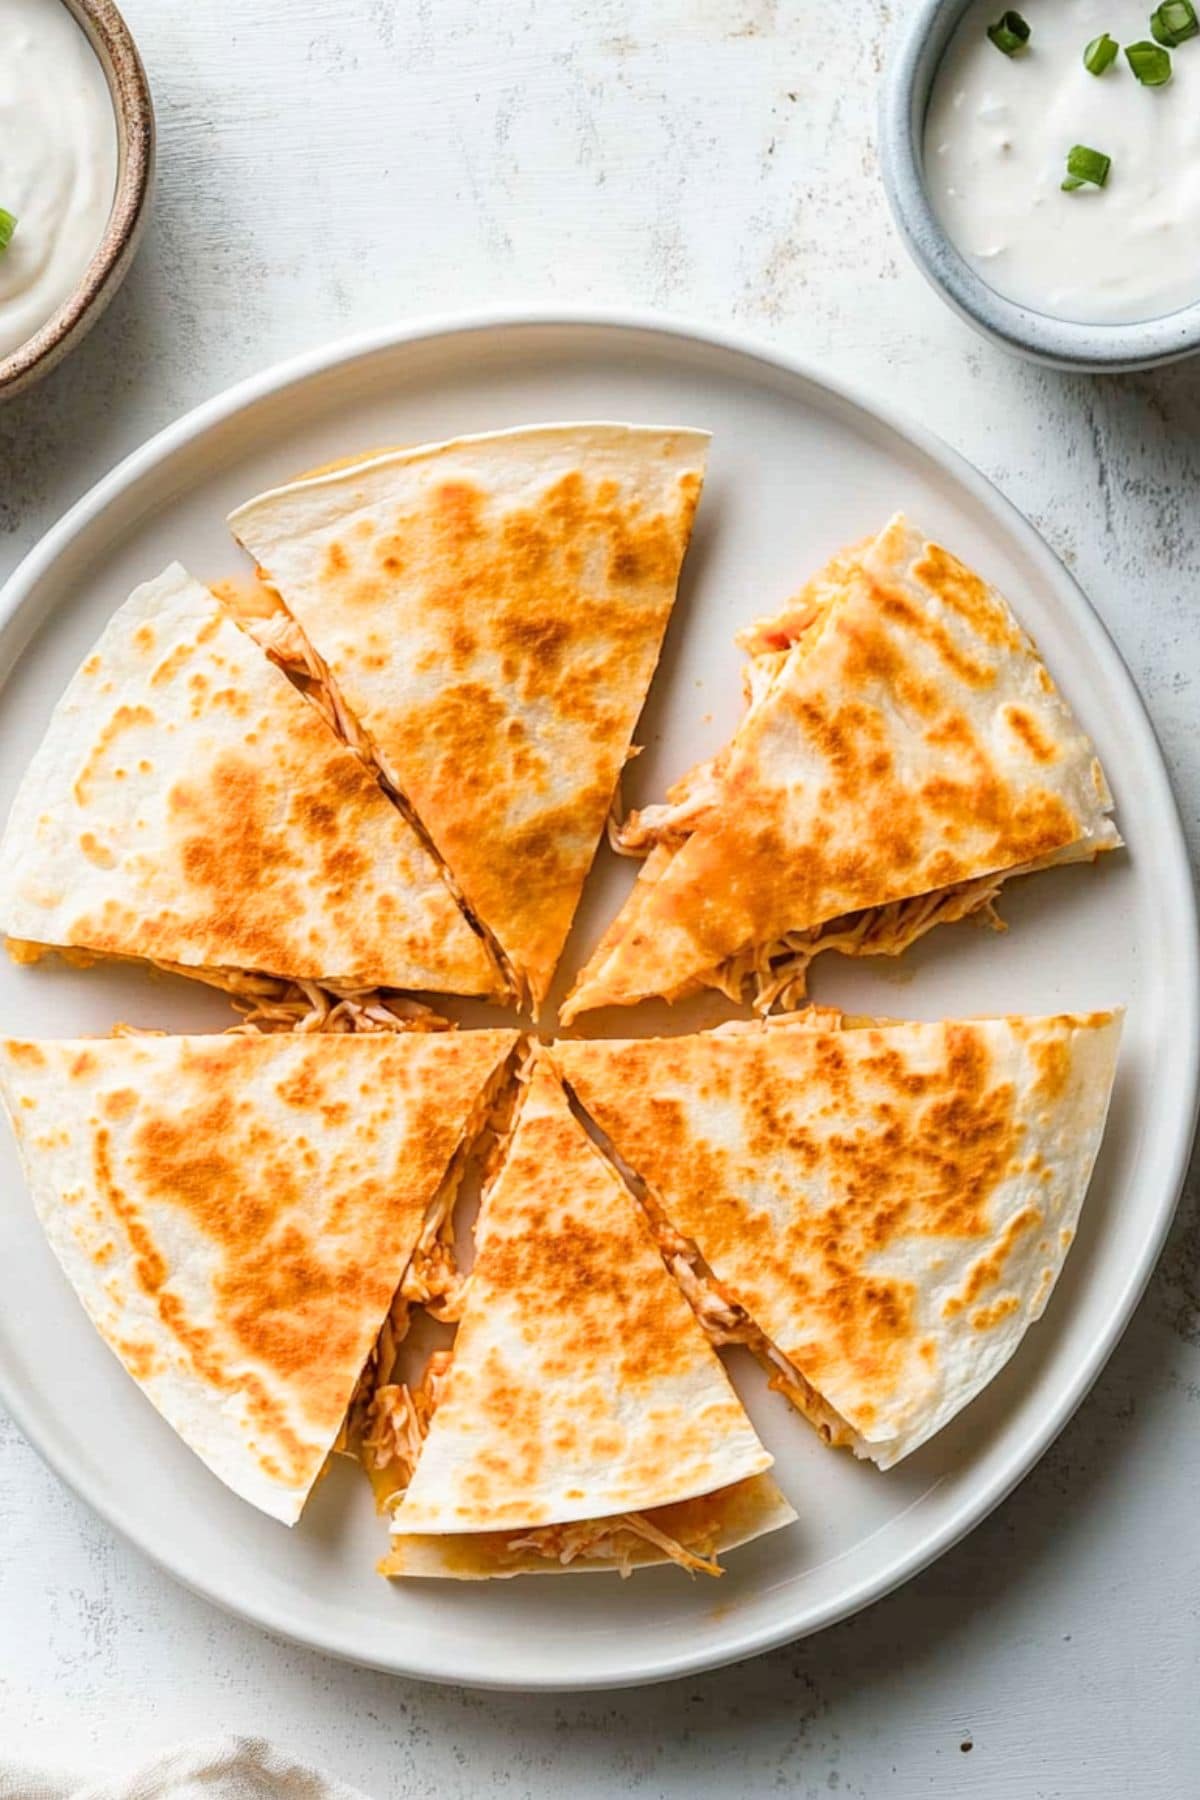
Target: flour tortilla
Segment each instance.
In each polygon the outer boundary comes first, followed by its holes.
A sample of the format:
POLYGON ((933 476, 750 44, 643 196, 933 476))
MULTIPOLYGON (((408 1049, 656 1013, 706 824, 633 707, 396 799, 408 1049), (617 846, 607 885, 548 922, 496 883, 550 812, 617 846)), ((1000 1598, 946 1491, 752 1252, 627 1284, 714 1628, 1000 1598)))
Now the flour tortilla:
POLYGON ((846 1424, 856 1452, 888 1468, 938 1431, 995 1376, 1045 1307, 1070 1246, 1104 1128, 1116 1063, 1121 1014, 885 1025, 827 1032, 794 1019, 668 1040, 558 1042, 552 1057, 577 1097, 675 1229, 691 1240, 722 1289, 846 1424))
MULTIPOLYGON (((413 1477, 394 1519, 389 1573, 472 1577, 551 1569, 618 1566, 611 1555, 566 1563, 531 1553, 521 1542, 529 1530, 620 1518, 705 1501, 682 1514, 683 1526, 703 1525, 708 1555, 792 1517, 773 1486, 748 1488, 772 1463, 665 1263, 633 1198, 574 1117, 546 1060, 539 1057, 502 1170, 483 1204, 473 1271, 447 1383, 413 1477)), ((670 1559, 645 1543, 632 1547, 628 1565, 670 1559)))
POLYGON ((343 991, 382 987, 502 995, 505 987, 478 934, 468 924, 433 859, 370 772, 201 584, 175 564, 123 604, 69 685, 19 789, 0 851, 0 926, 11 939, 99 955, 143 958, 206 977, 230 970, 325 983, 343 991))
POLYGON ((711 985, 761 1006, 799 1003, 810 958, 828 947, 852 954, 897 954, 931 927, 989 908, 1005 878, 1063 862, 1087 860, 1121 843, 1110 817, 1111 797, 1095 754, 1002 595, 897 515, 873 541, 838 556, 783 612, 747 632, 749 709, 727 749, 672 788, 668 804, 634 815, 620 836, 628 849, 650 854, 629 900, 582 971, 561 1013, 564 1024, 588 1010, 711 985))
POLYGON ((542 1003, 569 930, 658 658, 703 478, 707 433, 614 424, 567 424, 521 428, 381 455, 268 492, 235 511, 229 524, 281 597, 390 780, 422 823, 475 915, 495 938, 520 994, 542 1003))
POLYGON ((439 1201, 458 1146, 479 1126, 488 1088, 517 1040, 513 1031, 477 1031, 442 1035, 125 1037, 112 1040, 0 1042, 0 1094, 10 1117, 36 1208, 54 1253, 103 1339, 178 1435, 233 1492, 288 1525, 295 1522, 341 1428, 353 1390, 409 1262, 428 1211, 439 1201))

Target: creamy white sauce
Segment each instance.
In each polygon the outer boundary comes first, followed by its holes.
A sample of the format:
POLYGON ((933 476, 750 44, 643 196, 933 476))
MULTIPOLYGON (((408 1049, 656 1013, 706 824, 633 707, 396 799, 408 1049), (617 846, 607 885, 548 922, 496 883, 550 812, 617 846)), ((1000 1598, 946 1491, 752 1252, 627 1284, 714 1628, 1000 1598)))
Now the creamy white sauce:
POLYGON ((0 205, 19 221, 8 250, 0 255, 0 356, 7 355, 35 334, 71 295, 102 239, 112 205, 117 172, 117 128, 106 78, 90 45, 61 0, 0 0, 0 205))
POLYGON ((1148 0, 1022 0, 1016 8, 1032 28, 1028 46, 1012 59, 1000 53, 986 37, 986 28, 1006 9, 994 0, 975 0, 952 38, 934 83, 924 135, 924 165, 930 199, 949 237, 982 279, 1002 295, 1050 316, 1081 322, 1116 323, 1162 317, 1200 298, 1200 36, 1171 50, 1173 77, 1165 87, 1147 88, 1136 81, 1123 52, 1127 44, 1151 40, 1148 0), (1111 157, 1107 186, 1062 192, 1067 152, 1079 143, 1111 157), (1106 31, 1122 46, 1117 61, 1098 78, 1081 61, 1086 44, 1106 31))

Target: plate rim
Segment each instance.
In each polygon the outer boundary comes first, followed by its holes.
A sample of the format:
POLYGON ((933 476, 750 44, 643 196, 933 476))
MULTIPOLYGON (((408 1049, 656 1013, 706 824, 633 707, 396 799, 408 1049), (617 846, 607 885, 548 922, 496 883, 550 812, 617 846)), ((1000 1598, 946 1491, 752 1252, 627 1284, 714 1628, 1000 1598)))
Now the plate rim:
MULTIPOLYGON (((205 400, 154 433, 76 500, 23 557, 0 591, 0 643, 4 642, 21 611, 77 537, 166 460, 244 410, 342 366, 424 342, 525 328, 642 333, 759 362, 768 373, 809 384, 903 439, 961 487, 997 521, 1054 586, 1071 594, 1076 622, 1152 751, 1156 777, 1155 807, 1172 842, 1168 866, 1158 871, 1186 938, 1186 967, 1179 970, 1177 1090, 1182 1103, 1155 1227, 1126 1276, 1117 1305, 1049 1415, 982 1489, 966 1498, 930 1537, 800 1619, 734 1629, 719 1649, 642 1652, 617 1676, 572 1675, 548 1666, 541 1675, 485 1674, 373 1655, 335 1630, 315 1631, 266 1599, 237 1597, 180 1565, 164 1550, 147 1546, 114 1497, 89 1495, 72 1475, 68 1449, 24 1402, 19 1381, 0 1359, 0 1400, 26 1439, 54 1474, 135 1549, 181 1585, 225 1612, 306 1648, 405 1678, 502 1691, 533 1692, 605 1691, 667 1681, 721 1667, 816 1634, 891 1593, 951 1549, 1003 1502, 1059 1436, 1105 1367, 1131 1321, 1172 1226, 1188 1168, 1200 1104, 1200 932, 1186 841, 1164 754, 1144 699, 1107 626, 1070 571, 1012 501, 961 453, 923 425, 861 387, 755 336, 673 313, 625 307, 505 305, 436 313, 349 334, 271 364, 205 400)), ((54 607, 34 609, 0 667, 0 683, 54 607)))

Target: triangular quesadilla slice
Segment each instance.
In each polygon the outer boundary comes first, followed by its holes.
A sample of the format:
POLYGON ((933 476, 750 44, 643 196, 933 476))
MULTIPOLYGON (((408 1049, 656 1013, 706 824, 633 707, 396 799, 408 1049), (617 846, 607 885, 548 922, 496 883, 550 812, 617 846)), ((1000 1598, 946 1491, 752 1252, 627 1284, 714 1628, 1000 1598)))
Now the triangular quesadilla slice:
POLYGON ((448 1215, 467 1146, 482 1123, 517 1034, 478 1031, 438 1035, 125 1036, 106 1040, 0 1042, 0 1094, 9 1113, 37 1211, 52 1249, 101 1336, 178 1435, 233 1492, 288 1525, 296 1520, 342 1428, 355 1387, 408 1269, 448 1215))
POLYGON ((352 1001, 380 988, 502 995, 506 987, 480 936, 469 926, 431 855, 384 793, 375 777, 202 585, 175 564, 122 605, 68 687, 18 791, 0 851, 0 927, 27 958, 44 946, 94 957, 136 957, 219 985, 255 1000, 316 1002, 302 988, 315 983, 352 1001))
POLYGON ((229 523, 291 615, 281 630, 259 633, 307 681, 323 681, 348 732, 367 744, 386 777, 428 835, 511 972, 518 997, 541 1005, 566 939, 656 665, 699 495, 709 438, 703 432, 608 424, 533 426, 381 455, 268 492, 236 510, 229 523))
POLYGON ((764 1473, 772 1463, 687 1303, 671 1278, 633 1197, 575 1119, 547 1062, 538 1059, 500 1174, 485 1197, 461 1323, 412 1482, 395 1514, 386 1574, 471 1578, 569 1570, 622 1569, 666 1561, 717 1574, 716 1555, 795 1516, 764 1473))
POLYGON ((761 1011, 802 1002, 808 965, 820 951, 896 955, 935 926, 976 914, 1000 924, 991 908, 1004 882, 1016 875, 1095 856, 1120 844, 1100 763, 1005 600, 997 591, 898 516, 873 540, 837 557, 779 616, 746 632, 748 709, 730 745, 671 789, 668 803, 633 814, 618 835, 622 849, 647 858, 631 897, 583 969, 561 1013, 564 1024, 588 1010, 713 986, 761 1011))
POLYGON ((824 1437, 888 1468, 939 1430, 994 1377, 1042 1313, 1069 1249, 1104 1128, 1116 1063, 1120 1014, 813 1029, 798 1018, 666 1040, 557 1043, 552 1057, 570 1087, 638 1181, 672 1267, 719 1341, 745 1340, 824 1437))

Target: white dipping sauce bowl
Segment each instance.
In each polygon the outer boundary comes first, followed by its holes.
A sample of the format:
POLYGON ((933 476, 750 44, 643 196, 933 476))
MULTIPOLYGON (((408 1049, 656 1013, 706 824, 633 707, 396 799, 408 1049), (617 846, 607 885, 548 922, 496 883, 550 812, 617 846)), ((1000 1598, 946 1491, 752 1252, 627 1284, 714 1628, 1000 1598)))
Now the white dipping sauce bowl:
MULTIPOLYGON (((1087 373, 1121 372, 1164 364, 1200 351, 1200 267, 1197 271, 1197 302, 1164 317, 1134 323, 1096 324, 1059 320, 1003 297, 980 278, 950 241, 929 200, 923 165, 923 135, 930 94, 945 49, 970 0, 913 0, 884 78, 880 109, 879 153, 885 189, 897 227, 917 267, 948 304, 975 329, 1008 350, 1053 367, 1087 373)), ((997 0, 996 17, 1005 9, 997 0)))
POLYGON ((55 367, 86 334, 116 294, 136 254, 147 220, 154 176, 155 120, 149 84, 134 41, 113 0, 60 0, 84 33, 103 70, 114 109, 118 147, 116 190, 104 235, 73 293, 33 336, 0 360, 0 402, 22 391, 55 367))

